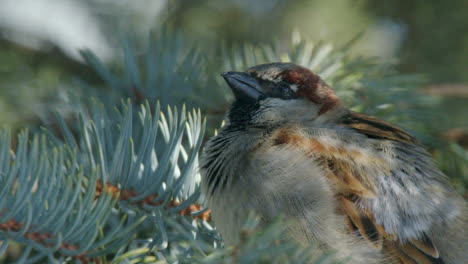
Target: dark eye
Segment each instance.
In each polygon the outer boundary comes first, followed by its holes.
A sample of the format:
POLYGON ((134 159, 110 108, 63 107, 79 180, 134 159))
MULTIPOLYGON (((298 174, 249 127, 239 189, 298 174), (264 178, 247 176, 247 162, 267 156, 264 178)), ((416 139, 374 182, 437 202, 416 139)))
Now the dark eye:
POLYGON ((277 88, 278 94, 280 98, 285 99, 292 99, 296 98, 296 94, 294 92, 291 88, 289 84, 285 83, 280 83, 277 88))
POLYGON ((292 93, 292 90, 289 85, 285 84, 281 84, 280 86, 280 90, 281 94, 286 95, 292 93))

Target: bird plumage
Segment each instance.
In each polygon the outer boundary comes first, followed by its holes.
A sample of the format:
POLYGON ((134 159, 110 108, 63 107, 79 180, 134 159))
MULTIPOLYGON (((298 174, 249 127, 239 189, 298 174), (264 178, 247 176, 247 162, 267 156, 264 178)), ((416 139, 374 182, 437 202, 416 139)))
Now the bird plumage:
POLYGON ((445 176, 439 171, 426 151, 413 137, 402 129, 373 117, 353 112, 344 108, 332 89, 316 75, 307 69, 290 63, 275 63, 256 66, 243 73, 231 73, 226 78, 236 94, 236 100, 227 116, 226 124, 217 136, 213 137, 206 145, 201 164, 202 184, 215 223, 227 245, 237 243, 240 229, 250 210, 254 210, 266 225, 282 213, 292 220, 288 227, 287 239, 292 239, 303 244, 318 244, 322 251, 337 250, 340 257, 352 257, 351 263, 463 263, 468 257, 468 247, 466 226, 467 214, 465 202, 450 187, 445 176))

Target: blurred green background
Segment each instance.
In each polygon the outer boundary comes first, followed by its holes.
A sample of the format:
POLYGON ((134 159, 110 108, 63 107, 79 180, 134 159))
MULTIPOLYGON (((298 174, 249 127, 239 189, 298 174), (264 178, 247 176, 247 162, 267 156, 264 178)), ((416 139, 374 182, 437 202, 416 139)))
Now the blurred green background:
MULTIPOLYGON (((360 0, 195 0, 75 0, 1 0, 0 5, 0 124, 18 129, 25 126, 36 127, 42 124, 51 110, 69 100, 66 90, 73 87, 75 79, 85 80, 96 87, 102 86, 103 82, 92 69, 83 63, 78 50, 90 49, 102 60, 108 62, 121 55, 120 49, 122 37, 129 35, 137 41, 146 37, 150 31, 159 31, 163 28, 178 32, 199 47, 208 50, 221 44, 229 46, 247 43, 260 44, 274 41, 286 43, 298 35, 315 42, 331 43, 339 48, 354 40, 347 53, 377 58, 381 63, 397 63, 398 70, 405 74, 421 74, 425 82, 417 88, 423 96, 430 96, 437 105, 429 107, 421 119, 430 122, 431 131, 426 132, 436 136, 422 141, 428 146, 442 168, 452 178, 460 192, 465 192, 468 175, 468 118, 468 0, 441 1, 433 0, 416 0, 410 1, 396 0, 382 1, 360 0)), ((220 74, 217 69, 205 69, 214 75, 220 74)))

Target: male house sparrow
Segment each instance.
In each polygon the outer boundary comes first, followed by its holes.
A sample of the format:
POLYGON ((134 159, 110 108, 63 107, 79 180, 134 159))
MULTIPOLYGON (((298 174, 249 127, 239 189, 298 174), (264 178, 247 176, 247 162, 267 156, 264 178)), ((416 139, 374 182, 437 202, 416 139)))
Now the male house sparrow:
POLYGON ((322 251, 336 250, 339 257, 352 259, 348 263, 446 263, 468 263, 468 249, 466 221, 468 215, 464 200, 451 189, 445 176, 437 169, 428 153, 410 134, 395 126, 370 116, 353 112, 345 108, 330 87, 311 71, 301 66, 290 63, 272 63, 255 66, 244 72, 226 72, 223 76, 235 94, 236 99, 227 115, 226 123, 218 135, 210 139, 204 151, 201 165, 202 187, 216 225, 226 244, 231 245, 238 242, 239 233, 249 211, 254 210, 266 225, 282 213, 290 220, 286 239, 292 239, 303 244, 317 244, 322 251))

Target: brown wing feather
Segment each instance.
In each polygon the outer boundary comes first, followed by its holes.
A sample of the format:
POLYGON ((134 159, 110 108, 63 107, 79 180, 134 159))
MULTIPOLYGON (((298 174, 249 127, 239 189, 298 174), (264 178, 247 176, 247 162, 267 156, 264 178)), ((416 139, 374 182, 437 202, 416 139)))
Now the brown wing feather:
MULTIPOLYGON (((369 241, 399 262, 405 264, 429 264, 444 263, 439 257, 439 253, 430 240, 426 236, 422 239, 414 239, 403 244, 398 239, 396 234, 388 234, 383 227, 377 224, 371 211, 359 208, 355 202, 366 192, 361 190, 350 196, 349 193, 337 195, 342 197, 340 200, 348 218, 356 227, 362 237, 369 241), (369 230, 373 230, 377 233, 370 237, 369 230)), ((341 118, 340 123, 370 138, 397 141, 407 143, 412 143, 416 142, 415 138, 403 130, 393 125, 376 118, 356 113, 351 113, 341 118)), ((335 177, 340 177, 340 173, 336 173, 335 177)), ((353 171, 346 170, 350 173, 353 171)), ((342 166, 341 169, 346 169, 342 166)))
MULTIPOLYGON (((396 234, 388 234, 384 227, 376 223, 373 213, 358 206, 357 201, 362 198, 371 199, 378 195, 374 182, 369 181, 369 175, 361 175, 352 170, 353 164, 347 164, 346 159, 336 157, 348 156, 352 159, 362 154, 348 151, 344 149, 338 149, 312 138, 306 139, 290 130, 283 130, 277 134, 274 144, 291 144, 314 150, 311 155, 323 163, 329 180, 334 185, 337 197, 341 205, 340 211, 347 217, 348 226, 351 233, 356 233, 374 246, 378 248, 392 260, 390 263, 413 264, 442 264, 443 262, 439 257, 439 253, 432 243, 427 238, 411 240, 402 244, 396 234)), ((396 141, 407 143, 412 143, 416 142, 415 138, 400 128, 373 117, 352 112, 340 119, 339 123, 371 138, 396 141)), ((365 157, 371 160, 376 158, 372 157, 365 157)))
POLYGON ((363 238, 372 243, 376 248, 382 249, 383 243, 383 238, 382 233, 378 231, 377 227, 373 221, 361 210, 356 207, 354 202, 348 197, 341 197, 340 201, 342 202, 343 208, 351 222, 355 228, 360 234, 363 238))
POLYGON ((371 116, 369 116, 359 113, 352 112, 342 117, 338 122, 357 131, 360 133, 365 135, 370 138, 398 141, 407 143, 411 143, 417 141, 414 137, 407 132, 400 128, 396 126, 371 116))
POLYGON ((349 220, 350 231, 356 233, 377 248, 380 249, 394 261, 393 263, 435 264, 440 264, 444 262, 439 258, 437 249, 433 245, 427 238, 420 240, 414 239, 406 243, 401 243, 395 234, 388 234, 383 227, 377 224, 371 212, 357 206, 355 202, 358 197, 346 195, 346 196, 339 194, 339 200, 342 206, 342 210, 349 220))
POLYGON ((396 244, 392 242, 386 241, 384 248, 384 251, 396 261, 399 261, 396 263, 407 264, 418 264, 416 261, 407 255, 402 251, 399 248, 396 244))
POLYGON ((410 241, 415 247, 422 251, 426 254, 431 256, 435 258, 437 258, 439 257, 439 253, 438 251, 429 239, 425 238, 424 240, 414 240, 414 239, 410 241))

